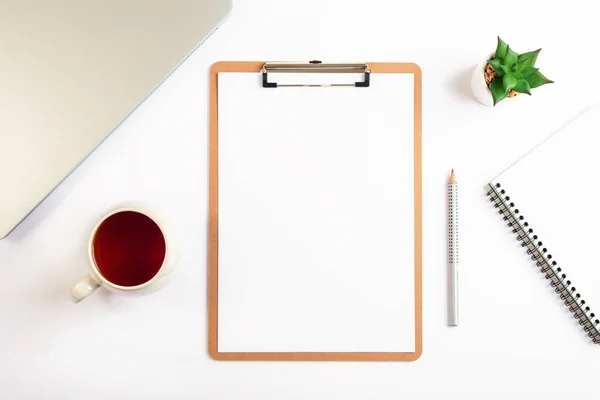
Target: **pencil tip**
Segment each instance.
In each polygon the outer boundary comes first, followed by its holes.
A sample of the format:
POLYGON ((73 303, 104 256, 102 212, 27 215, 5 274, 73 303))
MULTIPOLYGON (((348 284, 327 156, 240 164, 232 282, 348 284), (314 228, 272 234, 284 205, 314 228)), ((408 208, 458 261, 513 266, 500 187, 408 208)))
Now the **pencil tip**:
POLYGON ((449 181, 452 185, 453 184, 457 183, 456 175, 455 174, 454 169, 452 169, 449 181))

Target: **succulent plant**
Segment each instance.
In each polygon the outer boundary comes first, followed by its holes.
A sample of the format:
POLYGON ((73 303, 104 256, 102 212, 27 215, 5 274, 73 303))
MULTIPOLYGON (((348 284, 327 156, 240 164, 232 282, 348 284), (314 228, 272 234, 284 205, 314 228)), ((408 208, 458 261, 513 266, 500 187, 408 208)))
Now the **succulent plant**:
POLYGON ((494 102, 494 106, 509 96, 512 91, 519 93, 524 93, 531 95, 530 90, 541 86, 553 82, 544 76, 535 65, 540 49, 534 51, 518 54, 511 49, 499 36, 497 46, 493 59, 487 60, 489 65, 494 69, 495 76, 491 82, 490 88, 494 102))

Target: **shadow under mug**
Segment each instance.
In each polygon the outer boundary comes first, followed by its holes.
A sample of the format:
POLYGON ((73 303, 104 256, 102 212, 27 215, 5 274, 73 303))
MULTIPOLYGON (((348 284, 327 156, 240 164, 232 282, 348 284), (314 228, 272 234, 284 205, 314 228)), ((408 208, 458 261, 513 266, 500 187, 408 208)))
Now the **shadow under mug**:
POLYGON ((98 287, 103 286, 110 290, 123 293, 142 292, 149 292, 157 289, 163 285, 167 274, 171 272, 173 265, 173 250, 170 236, 167 232, 167 226, 155 215, 150 210, 136 206, 118 208, 104 215, 92 229, 88 243, 88 254, 90 265, 90 271, 88 275, 70 289, 70 294, 75 302, 80 301, 94 292, 98 287))

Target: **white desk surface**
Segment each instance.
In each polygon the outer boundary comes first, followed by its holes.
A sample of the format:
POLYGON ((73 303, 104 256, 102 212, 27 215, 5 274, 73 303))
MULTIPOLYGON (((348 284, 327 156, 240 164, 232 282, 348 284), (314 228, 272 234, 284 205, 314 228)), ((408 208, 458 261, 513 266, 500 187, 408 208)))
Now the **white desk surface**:
POLYGON ((471 0, 405 2, 395 1, 303 0, 236 0, 233 13, 223 26, 12 234, 0 243, 0 389, 5 399, 153 398, 210 399, 397 399, 404 395, 411 399, 500 399, 530 395, 552 399, 593 394, 600 347, 592 346, 487 202, 482 187, 486 182, 586 106, 600 100, 600 82, 597 75, 600 2, 592 0, 552 2, 507 0, 500 3, 471 0), (254 363, 213 361, 207 354, 206 273, 208 68, 217 60, 310 60, 409 61, 418 63, 423 71, 424 227, 423 356, 415 363, 254 363), (68 297, 67 289, 87 272, 84 246, 90 225, 98 215, 118 202, 141 199, 168 210, 168 218, 180 231, 182 252, 169 286, 149 297, 128 298, 102 290, 76 306, 68 297), (469 80, 473 66, 494 50, 498 33, 519 52, 544 47, 537 64, 556 84, 535 89, 533 95, 489 110, 470 97, 469 80), (449 329, 446 322, 446 243, 445 184, 450 169, 455 167, 461 186, 461 326, 449 329), (528 325, 511 323, 516 312, 532 315, 528 325))

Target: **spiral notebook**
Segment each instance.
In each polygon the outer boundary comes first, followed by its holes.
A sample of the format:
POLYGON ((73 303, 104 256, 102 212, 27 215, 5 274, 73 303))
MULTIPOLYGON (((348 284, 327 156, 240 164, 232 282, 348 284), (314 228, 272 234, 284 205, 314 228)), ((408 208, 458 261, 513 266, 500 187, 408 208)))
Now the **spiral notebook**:
POLYGON ((600 315, 595 314, 600 312, 600 266, 593 252, 581 249, 598 249, 598 236, 587 234, 600 225, 600 216, 595 188, 600 177, 600 104, 585 111, 522 158, 486 185, 486 189, 490 200, 534 264, 544 274, 548 284, 555 290, 556 296, 569 310, 595 344, 600 344, 600 315))

